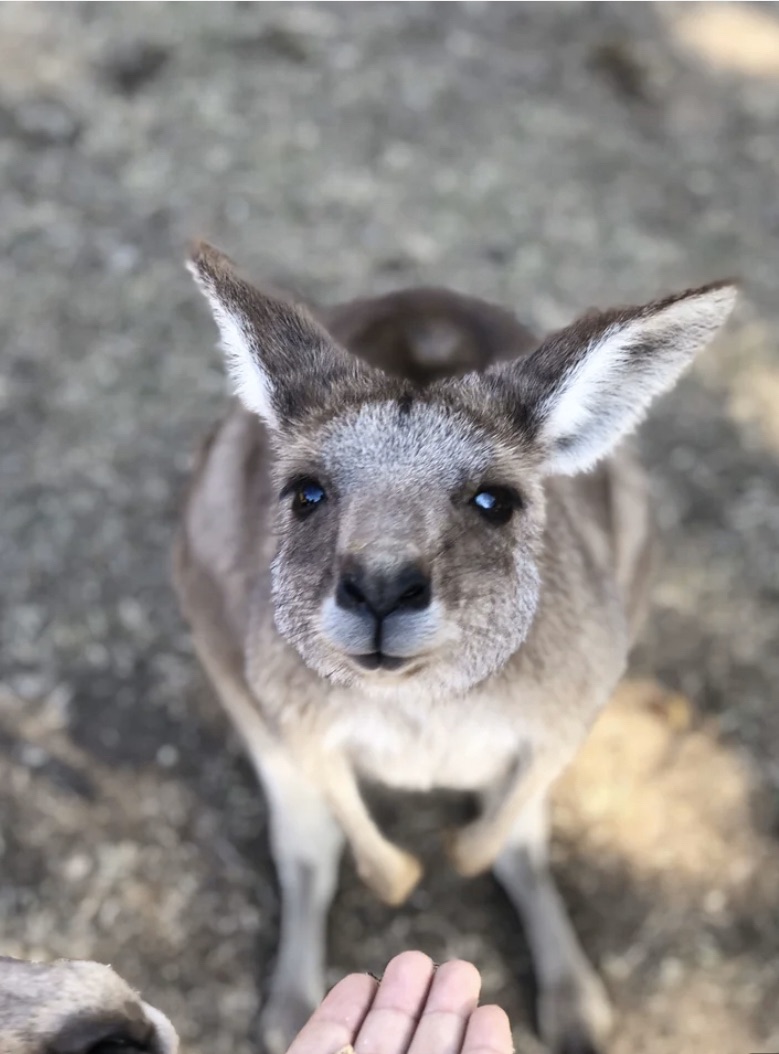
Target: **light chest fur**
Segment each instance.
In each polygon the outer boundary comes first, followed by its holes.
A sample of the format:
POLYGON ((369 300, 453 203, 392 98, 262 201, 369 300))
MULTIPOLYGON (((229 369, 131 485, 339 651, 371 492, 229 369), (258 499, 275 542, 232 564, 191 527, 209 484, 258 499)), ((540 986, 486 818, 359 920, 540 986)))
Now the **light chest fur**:
POLYGON ((510 768, 520 755, 532 748, 537 732, 529 720, 505 715, 505 709, 486 693, 471 693, 467 696, 439 702, 425 711, 416 704, 398 698, 394 703, 366 698, 360 707, 336 705, 336 712, 324 741, 345 751, 357 772, 366 779, 399 789, 417 791, 440 789, 471 791, 485 787, 510 768))

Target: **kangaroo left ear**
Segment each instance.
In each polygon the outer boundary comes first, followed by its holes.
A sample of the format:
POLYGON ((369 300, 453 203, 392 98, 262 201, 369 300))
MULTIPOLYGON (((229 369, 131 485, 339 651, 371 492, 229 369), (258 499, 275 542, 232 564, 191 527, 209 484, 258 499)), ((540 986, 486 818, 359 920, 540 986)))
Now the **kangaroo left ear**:
POLYGON ((326 331, 303 308, 265 294, 239 276, 228 256, 206 243, 200 242, 193 246, 186 265, 208 302, 219 331, 228 370, 238 395, 246 407, 260 416, 271 429, 281 429, 308 409, 317 405, 329 396, 334 385, 351 382, 358 383, 378 374, 335 343, 326 331))
POLYGON ((511 399, 522 403, 533 440, 542 448, 545 471, 550 474, 572 474, 589 469, 642 421, 652 400, 670 387, 725 323, 739 295, 733 283, 716 283, 634 308, 620 309, 589 315, 546 339, 532 355, 491 371, 494 380, 511 386, 511 399))

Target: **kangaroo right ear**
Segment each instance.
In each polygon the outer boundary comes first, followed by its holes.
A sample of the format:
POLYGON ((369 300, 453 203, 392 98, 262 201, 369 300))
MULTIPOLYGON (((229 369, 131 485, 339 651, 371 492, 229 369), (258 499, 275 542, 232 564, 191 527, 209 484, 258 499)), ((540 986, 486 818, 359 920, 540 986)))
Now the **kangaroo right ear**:
POLYGON ((725 281, 680 293, 642 306, 592 313, 546 339, 533 354, 491 371, 514 395, 516 405, 523 406, 527 423, 535 441, 543 451, 545 471, 552 474, 572 474, 589 469, 640 423, 653 399, 672 386, 698 353, 711 341, 729 316, 737 298, 737 286, 725 281))
POLYGON ((299 418, 308 410, 332 397, 333 388, 346 383, 361 385, 374 372, 333 342, 325 330, 302 308, 263 293, 241 278, 226 255, 203 241, 192 247, 186 266, 208 301, 219 331, 228 369, 238 395, 246 407, 257 414, 272 428, 279 429, 299 418))

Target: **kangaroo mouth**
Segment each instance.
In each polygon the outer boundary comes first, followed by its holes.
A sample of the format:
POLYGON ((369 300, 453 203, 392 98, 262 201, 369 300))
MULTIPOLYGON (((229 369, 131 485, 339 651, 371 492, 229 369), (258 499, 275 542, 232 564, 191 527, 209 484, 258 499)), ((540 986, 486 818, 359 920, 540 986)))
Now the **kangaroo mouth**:
POLYGON ((371 671, 378 671, 383 670, 389 672, 396 672, 409 665, 413 662, 413 658, 393 656, 379 651, 366 654, 349 656, 353 661, 363 669, 371 671))

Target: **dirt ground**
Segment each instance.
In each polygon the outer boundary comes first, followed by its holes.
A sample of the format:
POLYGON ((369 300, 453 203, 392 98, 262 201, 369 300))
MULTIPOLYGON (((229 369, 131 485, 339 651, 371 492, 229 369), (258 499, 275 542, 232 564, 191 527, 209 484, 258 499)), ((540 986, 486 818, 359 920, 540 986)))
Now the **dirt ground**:
MULTIPOLYGON (((734 273, 744 279, 745 301, 728 334, 660 406, 642 434, 664 536, 664 564, 632 682, 609 709, 557 796, 555 852, 559 877, 584 942, 603 972, 619 1012, 612 1054, 779 1053, 779 345, 779 4, 219 3, 3 4, 0 8, 0 461, 2 593, 0 723, 0 952, 31 957, 80 956, 108 961, 175 1020, 189 1054, 250 1054, 258 1004, 277 941, 278 899, 267 847, 265 806, 237 742, 199 673, 168 584, 169 549, 178 498, 197 438, 223 406, 224 387, 211 324, 180 263, 187 238, 205 234, 264 279, 328 301, 427 280, 504 301, 539 328, 560 324, 585 307, 635 300, 734 273)), ((484 972, 486 997, 502 1001, 516 1023, 519 1051, 536 1051, 529 1016, 532 981, 520 927, 491 878, 459 881, 434 854, 424 885, 402 911, 383 908, 360 886, 348 861, 332 919, 331 977, 381 965, 403 947, 472 958, 484 972)), ((390 808, 386 823, 404 842, 427 845, 435 815, 417 800, 390 808)))

